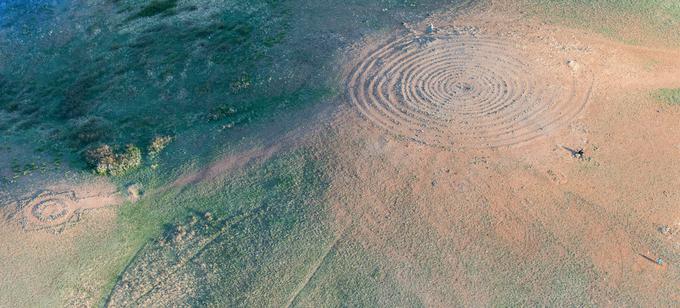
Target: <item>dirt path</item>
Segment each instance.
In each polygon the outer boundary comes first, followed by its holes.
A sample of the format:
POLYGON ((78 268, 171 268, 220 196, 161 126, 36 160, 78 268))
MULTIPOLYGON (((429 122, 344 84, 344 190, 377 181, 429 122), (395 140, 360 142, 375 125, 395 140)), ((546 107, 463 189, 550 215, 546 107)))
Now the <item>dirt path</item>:
POLYGON ((345 236, 345 232, 346 228, 344 230, 340 231, 340 235, 330 242, 318 260, 313 264, 309 271, 304 277, 300 283, 291 294, 290 299, 286 302, 285 307, 288 308, 292 306, 297 300, 302 291, 305 289, 311 280, 315 275, 321 266, 326 262, 327 258, 335 249, 338 243, 345 236))

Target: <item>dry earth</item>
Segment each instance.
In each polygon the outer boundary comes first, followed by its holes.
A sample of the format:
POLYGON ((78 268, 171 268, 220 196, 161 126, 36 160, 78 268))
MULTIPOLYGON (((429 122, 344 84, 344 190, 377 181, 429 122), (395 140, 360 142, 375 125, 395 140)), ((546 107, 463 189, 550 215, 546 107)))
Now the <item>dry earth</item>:
MULTIPOLYGON (((680 238, 680 165, 676 164, 680 153, 680 109, 658 103, 649 93, 657 89, 680 87, 680 50, 629 46, 586 31, 562 28, 523 18, 513 5, 497 1, 461 16, 441 13, 387 35, 366 37, 349 51, 342 64, 346 91, 317 121, 317 127, 292 138, 315 148, 319 157, 332 158, 331 181, 326 197, 332 208, 336 236, 282 305, 314 306, 320 300, 327 268, 355 243, 388 261, 383 271, 397 278, 399 285, 429 306, 536 304, 540 305, 671 306, 680 305, 680 238)), ((194 292, 202 269, 180 270, 218 238, 229 221, 197 222, 201 231, 176 246, 172 237, 152 242, 124 271, 108 299, 108 304, 179 304, 183 299, 167 296, 194 292)), ((86 211, 103 204, 114 204, 116 197, 109 195, 90 200, 78 193, 54 189, 14 201, 6 217, 16 224, 2 224, 2 237, 15 239, 12 248, 29 241, 33 246, 3 254, 2 260, 16 260, 2 266, 21 268, 20 260, 27 255, 68 255, 74 236, 54 237, 52 233, 24 232, 37 229, 61 231, 86 211), (59 245, 59 253, 50 250, 59 245)), ((226 157, 203 170, 180 177, 172 186, 184 186, 214 180, 224 172, 275 156, 281 147, 274 143, 226 157)), ((15 286, 39 293, 40 286, 15 286)))
MULTIPOLYGON (((335 237, 282 305, 312 305, 323 301, 323 282, 333 278, 327 269, 356 244, 387 260, 384 272, 397 278, 399 285, 429 306, 537 304, 610 305, 678 305, 678 268, 680 215, 678 211, 680 170, 674 162, 680 153, 677 122, 680 110, 660 106, 648 93, 659 88, 680 86, 680 51, 623 45, 584 31, 565 29, 530 20, 521 21, 511 7, 491 6, 457 17, 441 14, 388 35, 367 38, 353 47, 344 66, 347 93, 338 100, 339 108, 320 120, 320 129, 297 136, 317 149, 319 157, 332 157, 331 183, 327 198, 333 206, 335 237), (661 226, 670 226, 670 232, 659 232, 661 226), (583 148, 583 156, 574 155, 583 148)), ((221 233, 189 231, 191 238, 173 246, 171 237, 155 243, 131 264, 109 298, 111 304, 136 304, 167 303, 190 296, 203 278, 189 273, 202 271, 197 263, 186 269, 196 256, 204 252, 221 233)), ((273 155, 277 147, 267 147, 222 160, 202 172, 179 179, 176 186, 214 179, 222 171, 273 155)))
POLYGON ((405 284, 432 306, 470 303, 493 304, 511 303, 512 293, 526 294, 523 303, 545 304, 650 305, 672 306, 680 303, 677 265, 680 248, 677 231, 680 226, 679 168, 678 109, 661 106, 647 94, 659 88, 680 86, 680 51, 623 45, 583 31, 570 30, 519 19, 507 7, 455 19, 434 15, 422 24, 387 38, 368 39, 357 47, 355 62, 348 63, 348 103, 333 125, 341 135, 334 148, 339 161, 331 195, 340 227, 352 222, 345 241, 356 241, 388 257, 405 284), (582 158, 572 155, 577 148, 585 150, 582 158), (430 23, 437 27, 430 35, 426 29, 430 23), (664 225, 676 231, 659 232, 664 225), (647 63, 659 63, 650 69, 647 63))
MULTIPOLYGON (((0 210, 2 220, 0 224, 0 237, 2 241, 0 275, 3 282, 0 288, 4 295, 3 304, 20 303, 25 302, 22 297, 28 294, 43 298, 39 301, 42 305, 54 305, 46 295, 55 292, 55 286, 61 291, 65 290, 64 286, 74 284, 81 285, 88 298, 82 298, 80 303, 96 303, 97 299, 92 297, 98 293, 107 281, 102 277, 94 277, 87 273, 96 272, 96 268, 84 268, 79 264, 95 264, 95 266, 108 266, 110 260, 104 256, 79 255, 79 251, 88 250, 84 245, 91 243, 105 243, 111 231, 115 228, 116 206, 128 198, 127 194, 119 192, 114 185, 103 180, 81 184, 65 183, 50 185, 31 193, 24 194, 13 192, 3 199, 4 203, 0 210), (91 257, 98 259, 84 263, 82 259, 91 257), (88 277, 83 281, 78 281, 83 277, 88 277)), ((72 297, 82 297, 82 294, 73 294, 72 297)))

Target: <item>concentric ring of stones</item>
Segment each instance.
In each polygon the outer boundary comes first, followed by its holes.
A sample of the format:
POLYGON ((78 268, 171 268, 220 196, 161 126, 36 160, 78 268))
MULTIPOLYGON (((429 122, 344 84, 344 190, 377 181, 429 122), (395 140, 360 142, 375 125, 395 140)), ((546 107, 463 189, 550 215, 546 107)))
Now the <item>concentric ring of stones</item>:
POLYGON ((538 71, 535 63, 530 64, 512 44, 500 38, 457 35, 432 35, 423 37, 409 36, 392 41, 376 49, 357 65, 348 80, 349 97, 363 116, 392 135, 417 142, 444 148, 478 148, 506 146, 524 142, 546 134, 551 129, 572 119, 582 111, 590 94, 590 82, 586 75, 574 72, 565 65, 552 71, 538 71))

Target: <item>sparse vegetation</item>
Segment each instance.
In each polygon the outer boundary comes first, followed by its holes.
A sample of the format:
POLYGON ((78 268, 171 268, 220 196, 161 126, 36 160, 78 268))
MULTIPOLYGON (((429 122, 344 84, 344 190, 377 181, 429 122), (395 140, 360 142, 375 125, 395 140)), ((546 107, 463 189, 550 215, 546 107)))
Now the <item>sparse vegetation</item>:
POLYGON ((528 0, 524 0, 529 4, 528 9, 536 14, 547 18, 550 22, 557 22, 579 27, 592 29, 606 36, 617 39, 629 44, 639 44, 651 39, 672 46, 680 46, 680 34, 677 30, 680 25, 680 2, 675 0, 528 0))
POLYGON ((230 83, 230 88, 232 92, 237 93, 242 91, 251 87, 251 82, 252 82, 250 77, 246 75, 245 75, 243 76, 242 76, 238 79, 230 83))
POLYGON ((210 111, 208 115, 208 120, 211 121, 215 121, 223 119, 236 114, 237 110, 234 106, 230 105, 222 105, 210 111))
POLYGON ((95 172, 100 175, 110 175, 117 176, 125 173, 138 167, 141 163, 142 158, 140 149, 132 144, 126 146, 125 150, 123 152, 117 153, 108 145, 102 145, 93 149, 86 151, 86 161, 93 167, 95 172))
MULTIPOLYGON (((453 27, 459 12, 449 16, 447 5, 487 3, 474 0, 374 0, 322 1, 238 0, 120 0, 86 1, 50 36, 24 25, 26 50, 13 50, 4 31, 15 20, 3 21, 0 1, 0 131, 0 164, 0 208, 12 212, 17 206, 4 206, 13 196, 7 191, 36 179, 36 186, 56 180, 113 183, 112 195, 127 200, 101 211, 88 210, 66 233, 26 244, 35 235, 13 234, 21 220, 5 222, 0 271, 13 277, 0 284, 2 302, 14 306, 110 306, 125 305, 253 307, 470 305, 507 306, 605 305, 646 306, 674 290, 678 266, 667 240, 676 230, 675 224, 655 232, 651 211, 673 212, 670 202, 636 202, 676 196, 669 167, 657 169, 658 156, 648 155, 646 135, 657 132, 630 125, 620 134, 609 116, 629 125, 633 119, 608 101, 606 74, 596 73, 596 112, 578 120, 584 127, 539 127, 551 139, 538 141, 538 160, 532 147, 440 151, 381 134, 344 106, 335 112, 347 89, 342 72, 351 72, 358 58, 389 34, 425 31, 429 11, 442 35, 453 27), (616 270, 641 260, 627 252, 630 244, 641 243, 664 259, 650 288, 648 276, 616 270), (547 153, 552 142, 577 142, 583 138, 585 144, 602 143, 578 163, 547 153), (645 160, 633 168, 615 155, 628 152, 645 160), (575 190, 598 203, 576 201, 575 190), (597 168, 599 154, 608 168, 597 168), (597 187, 612 190, 604 196, 597 187), (660 189, 643 189, 649 183, 660 189)), ((481 25, 480 32, 532 49, 549 42, 550 53, 532 55, 556 65, 572 56, 590 70, 598 70, 601 36, 594 40, 585 29, 571 32, 501 11, 495 6, 481 18, 462 18, 481 25)), ((620 21, 662 2, 668 5, 657 20, 667 28, 678 25, 673 0, 525 0, 543 5, 536 16, 617 36, 620 21), (612 11, 612 19, 597 20, 612 11)), ((491 80, 477 78, 473 65, 442 69, 444 63, 469 63, 484 50, 476 49, 460 61, 446 56, 441 45, 429 64, 438 65, 440 98, 422 105, 388 105, 407 110, 384 124, 401 127, 406 117, 432 118, 434 124, 411 129, 417 134, 437 134, 449 124, 435 117, 455 90, 451 77, 472 77, 479 81, 512 81, 505 72, 489 69, 491 80)), ((456 106, 450 111, 497 113, 501 102, 541 91, 539 81, 526 91, 506 91, 493 101, 491 82, 480 86, 493 108, 456 106)), ((627 61, 606 61, 621 85, 635 82, 635 56, 622 47, 616 54, 627 61)), ((375 89, 392 103, 403 93, 402 81, 420 82, 386 68, 384 56, 369 65, 400 79, 375 89)), ((656 90, 658 84, 641 95, 671 105, 680 105, 680 89, 656 90)), ((507 61, 491 52, 487 59, 522 75, 529 73, 507 61)), ((673 61, 661 56, 645 68, 650 76, 673 61)), ((528 100, 520 100, 522 109, 496 122, 506 127, 515 116, 526 114, 528 100)), ((433 95, 423 87, 413 87, 414 99, 433 95)), ((410 65, 409 74, 424 76, 425 65, 410 65)), ((659 115, 659 124, 672 125, 672 112, 659 115)), ((459 125, 488 127, 476 120, 459 125)), ((634 112, 656 107, 638 103, 634 112)), ((537 128, 540 117, 532 114, 530 122, 537 128)), ((522 135, 524 130, 512 130, 505 136, 522 135)), ((411 57, 399 50, 400 63, 411 57)))
POLYGON ((167 13, 169 10, 174 9, 177 5, 177 0, 153 0, 139 12, 133 17, 137 18, 150 17, 158 15, 163 13, 167 13))
POLYGON ((680 105, 680 88, 675 88, 677 89, 662 89, 658 90, 655 94, 656 98, 665 103, 669 105, 673 105, 678 106, 680 105))
MULTIPOLYGON (((272 97, 289 97, 297 88, 275 88, 269 84, 254 82, 290 73, 291 67, 275 67, 271 64, 281 56, 282 50, 276 48, 285 39, 291 14, 280 1, 246 1, 229 4, 186 3, 175 0, 155 0, 151 1, 119 0, 112 3, 121 19, 103 15, 101 11, 78 7, 78 13, 88 17, 78 21, 77 26, 98 35, 75 35, 66 39, 67 45, 49 49, 49 61, 38 56, 59 40, 48 37, 42 47, 31 46, 26 52, 9 52, 8 45, 0 46, 2 61, 0 68, 0 109, 9 115, 0 118, 0 129, 12 129, 21 134, 38 127, 53 132, 51 147, 67 149, 67 161, 74 162, 82 150, 100 144, 147 144, 157 131, 173 131, 179 134, 191 130, 207 128, 194 126, 196 119, 205 118, 205 112, 198 110, 216 110, 209 118, 224 118, 229 110, 218 110, 223 102, 228 101, 240 114, 230 114, 229 123, 215 123, 215 127, 242 125, 271 117, 284 107, 292 108, 316 101, 317 97, 285 103, 272 97), (120 27, 140 18, 165 16, 136 22, 134 30, 121 32, 106 30, 120 27), (207 9, 216 14, 208 20, 192 16, 190 12, 207 9), (11 68, 26 66, 34 68, 30 70, 11 68)), ((66 19, 64 28, 75 28, 77 22, 66 19)), ((21 38, 27 43, 38 36, 21 38)))
POLYGON ((159 153, 164 150, 166 146, 172 142, 173 138, 174 137, 168 136, 156 136, 152 141, 150 145, 149 144, 148 154, 151 159, 152 159, 156 158, 159 153))

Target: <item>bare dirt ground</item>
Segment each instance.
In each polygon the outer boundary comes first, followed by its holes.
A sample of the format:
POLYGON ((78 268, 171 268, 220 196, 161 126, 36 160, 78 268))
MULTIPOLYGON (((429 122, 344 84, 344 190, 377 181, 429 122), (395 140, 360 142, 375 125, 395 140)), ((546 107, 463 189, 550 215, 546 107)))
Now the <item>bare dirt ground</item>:
MULTIPOLYGON (((316 148, 320 157, 332 157, 331 182, 326 196, 333 212, 335 235, 288 295, 280 298, 280 305, 313 305, 322 301, 328 279, 332 280, 334 264, 351 255, 354 243, 385 260, 380 275, 395 277, 402 293, 413 294, 427 306, 536 304, 543 305, 678 305, 678 263, 680 216, 678 211, 680 171, 673 162, 680 152, 677 121, 680 111, 657 103, 648 93, 659 88, 680 86, 680 51, 623 45, 587 32, 549 26, 533 20, 520 21, 510 8, 486 7, 456 18, 443 14, 431 16, 421 24, 408 26, 388 36, 368 37, 354 47, 344 66, 347 94, 341 97, 338 110, 331 110, 332 120, 322 117, 319 129, 296 136, 316 148)), ((189 223, 187 231, 175 233, 174 237, 190 233, 190 238, 173 245, 177 238, 165 238, 150 244, 128 268, 108 299, 111 305, 166 303, 191 297, 205 278, 192 272, 210 271, 211 265, 195 261, 226 230, 205 233, 189 223)), ((181 178, 174 185, 186 185, 216 178, 221 172, 275 155, 277 147, 266 147, 227 157, 201 172, 181 178)))
POLYGON ((334 124, 342 134, 335 151, 339 159, 332 193, 340 226, 350 217, 353 228, 348 237, 386 255, 405 284, 433 306, 457 303, 512 304, 512 295, 520 295, 522 303, 549 304, 559 303, 613 305, 675 305, 680 304, 677 266, 680 244, 676 234, 680 224, 677 157, 680 153, 677 121, 680 111, 656 103, 648 93, 659 88, 680 86, 680 51, 622 45, 585 32, 561 28, 515 18, 511 9, 487 10, 452 20, 443 14, 388 38, 368 39, 357 47, 357 62, 348 63, 348 102, 334 124), (429 35, 426 30, 431 22, 437 28, 429 35), (577 149, 583 149, 583 156, 573 155, 577 149), (435 238, 422 239, 432 231, 435 238))
POLYGON ((86 212, 120 204, 125 200, 124 194, 117 191, 117 188, 105 183, 91 183, 91 184, 75 187, 70 187, 66 185, 58 186, 40 190, 30 195, 24 196, 3 206, 3 210, 8 212, 5 219, 19 223, 24 231, 37 231, 42 230, 55 233, 61 233, 67 228, 76 224, 80 221, 80 217, 86 212))
MULTIPOLYGON (((2 221, 0 225, 0 236, 3 242, 0 256, 4 261, 0 267, 3 283, 1 287, 5 303, 23 303, 25 294, 33 294, 42 305, 55 305, 46 294, 55 293, 55 286, 63 286, 88 275, 95 268, 84 268, 80 266, 82 259, 92 257, 100 259, 92 263, 103 266, 109 262, 104 256, 77 255, 77 252, 93 241, 103 243, 115 226, 116 207, 128 198, 127 194, 118 191, 114 185, 102 180, 83 184, 64 183, 50 185, 28 194, 9 194, 0 210, 2 214, 2 221)), ((81 298, 80 303, 96 303, 97 299, 92 297, 98 292, 106 282, 106 278, 89 276, 86 281, 77 282, 83 289, 88 298, 81 298)), ((80 294, 74 294, 70 297, 80 297, 80 294)))
MULTIPOLYGON (((384 36, 366 37, 351 48, 341 64, 346 93, 304 130, 296 131, 281 141, 224 157, 206 168, 177 178, 171 187, 183 187, 217 179, 226 172, 274 157, 284 148, 302 144, 311 146, 319 157, 331 158, 330 183, 325 197, 332 206, 333 237, 290 292, 272 300, 287 306, 319 306, 327 279, 333 279, 333 264, 350 257, 356 245, 385 261, 377 277, 394 276, 403 293, 412 294, 427 306, 532 305, 675 306, 679 304, 680 250, 680 165, 676 164, 680 151, 680 109, 657 102, 650 94, 655 89, 680 87, 680 50, 625 45, 586 31, 547 25, 537 20, 523 19, 512 4, 496 1, 461 15, 443 12, 384 36)), ((201 254, 220 255, 224 250, 213 243, 229 247, 230 219, 202 217, 175 232, 147 244, 122 273, 105 302, 112 306, 189 304, 204 282, 222 278, 210 276, 220 264, 200 263, 201 254)), ((115 201, 112 194, 87 201, 80 192, 55 189, 12 202, 0 231, 14 249, 4 252, 5 280, 27 273, 36 277, 41 268, 64 265, 57 259, 70 259, 84 229, 103 239, 115 223, 115 211, 108 207, 94 211, 81 224, 67 228, 76 214, 115 201), (29 256, 51 256, 45 263, 21 264, 29 256), (42 229, 64 231, 59 237, 42 229)), ((96 283, 82 294, 68 295, 79 303, 94 305, 106 282, 92 278, 96 283)), ((12 286, 36 294, 48 291, 54 282, 12 286)), ((383 305, 397 304, 385 298, 383 305)))

